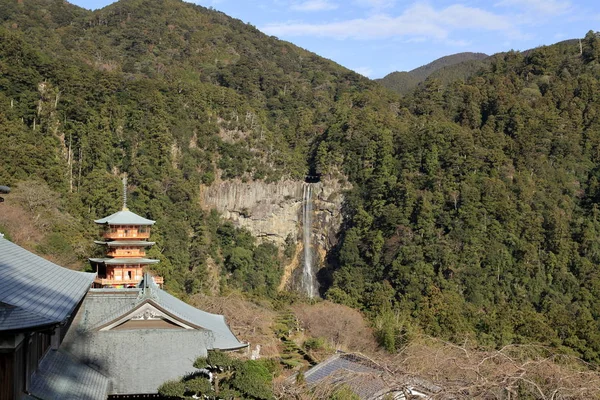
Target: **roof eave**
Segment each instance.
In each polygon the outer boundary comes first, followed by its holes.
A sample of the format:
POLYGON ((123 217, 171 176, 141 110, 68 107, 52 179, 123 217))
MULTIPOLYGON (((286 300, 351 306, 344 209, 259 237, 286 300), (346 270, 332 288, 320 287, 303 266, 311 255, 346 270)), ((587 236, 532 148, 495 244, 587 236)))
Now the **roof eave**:
POLYGON ((249 343, 245 343, 239 342, 241 344, 238 346, 233 347, 229 347, 217 348, 217 347, 210 349, 212 350, 225 351, 233 351, 238 350, 249 347, 249 343))

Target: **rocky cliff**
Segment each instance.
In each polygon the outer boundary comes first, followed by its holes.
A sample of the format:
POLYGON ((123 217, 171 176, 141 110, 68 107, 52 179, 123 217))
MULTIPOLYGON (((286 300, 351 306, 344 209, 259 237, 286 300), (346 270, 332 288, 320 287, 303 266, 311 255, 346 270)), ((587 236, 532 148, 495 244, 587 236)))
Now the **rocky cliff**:
MULTIPOLYGON (((201 199, 203 206, 208 209, 216 209, 227 219, 232 221, 235 226, 246 228, 255 236, 261 240, 268 240, 283 248, 288 237, 296 242, 298 250, 302 249, 302 226, 303 198, 305 185, 312 185, 312 207, 311 246, 316 259, 314 264, 315 272, 321 267, 325 253, 337 242, 337 236, 342 220, 341 208, 343 201, 343 192, 349 185, 336 179, 325 179, 317 183, 308 183, 288 180, 271 183, 259 181, 245 183, 240 181, 224 181, 202 188, 201 199)), ((294 268, 303 263, 297 258, 287 266, 283 284, 288 284, 294 268)), ((302 251, 296 251, 298 257, 302 257, 302 251)))

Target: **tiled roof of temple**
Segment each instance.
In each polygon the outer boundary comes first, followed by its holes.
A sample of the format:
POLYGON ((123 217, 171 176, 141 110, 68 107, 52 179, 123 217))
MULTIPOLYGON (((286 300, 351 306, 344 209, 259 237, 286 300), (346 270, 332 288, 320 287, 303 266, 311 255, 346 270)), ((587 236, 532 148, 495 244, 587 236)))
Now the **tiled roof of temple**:
MULTIPOLYGON (((329 385, 333 387, 345 386, 352 390, 362 400, 379 400, 388 396, 395 399, 420 398, 429 398, 429 394, 441 392, 441 387, 418 377, 403 375, 393 375, 370 359, 360 354, 354 353, 338 353, 305 372, 304 377, 306 384, 320 386, 329 385)), ((295 379, 290 379, 291 384, 295 379)))
POLYGON ((76 361, 65 353, 60 351, 50 351, 40 364, 38 369, 33 377, 29 392, 38 399, 83 400, 105 400, 108 395, 110 387, 110 382, 108 378, 95 370, 83 364, 76 361))
POLYGON ((236 338, 226 324, 223 316, 208 313, 195 308, 160 289, 147 273, 137 289, 90 289, 62 345, 61 349, 107 376, 112 382, 111 394, 145 394, 156 393, 158 387, 167 380, 178 379, 188 373, 196 371, 193 365, 196 358, 207 355, 207 351, 212 349, 231 350, 243 348, 247 346, 236 338))
POLYGON ((46 260, 26 250, 4 238, 0 238, 0 331, 17 330, 46 325, 56 324, 65 321, 85 295, 94 279, 96 274, 73 271, 62 267, 46 260))

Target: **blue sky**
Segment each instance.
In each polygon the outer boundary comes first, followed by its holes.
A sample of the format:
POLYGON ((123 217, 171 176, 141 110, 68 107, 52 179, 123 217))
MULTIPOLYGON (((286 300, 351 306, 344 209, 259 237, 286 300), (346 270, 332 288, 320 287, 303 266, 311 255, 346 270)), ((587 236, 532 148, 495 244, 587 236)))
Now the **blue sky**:
MULTIPOLYGON (((596 0, 575 1, 567 0, 467 0, 463 1, 445 0, 416 1, 396 0, 195 0, 196 4, 213 8, 255 26, 263 32, 291 42, 371 78, 380 78, 391 72, 410 70, 446 55, 467 51, 491 54, 512 49, 523 50, 571 38, 583 37, 588 30, 600 31, 600 3, 596 0)), ((90 9, 100 8, 113 2, 109 0, 70 0, 74 4, 90 9)))

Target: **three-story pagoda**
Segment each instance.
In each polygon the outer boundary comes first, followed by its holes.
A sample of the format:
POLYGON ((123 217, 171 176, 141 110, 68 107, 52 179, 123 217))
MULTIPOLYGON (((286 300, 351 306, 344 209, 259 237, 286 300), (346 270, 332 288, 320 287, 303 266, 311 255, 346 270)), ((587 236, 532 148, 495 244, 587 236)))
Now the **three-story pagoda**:
MULTIPOLYGON (((105 258, 93 258, 89 259, 97 275, 93 286, 98 288, 109 287, 120 288, 135 287, 142 280, 145 268, 149 265, 156 264, 159 260, 146 258, 146 248, 156 244, 147 240, 150 236, 151 227, 156 221, 147 219, 128 210, 126 202, 126 181, 124 181, 124 194, 122 210, 104 218, 93 221, 102 227, 100 234, 103 240, 95 241, 95 243, 106 247, 105 258)), ((155 276, 153 280, 162 287, 163 278, 155 276)))

